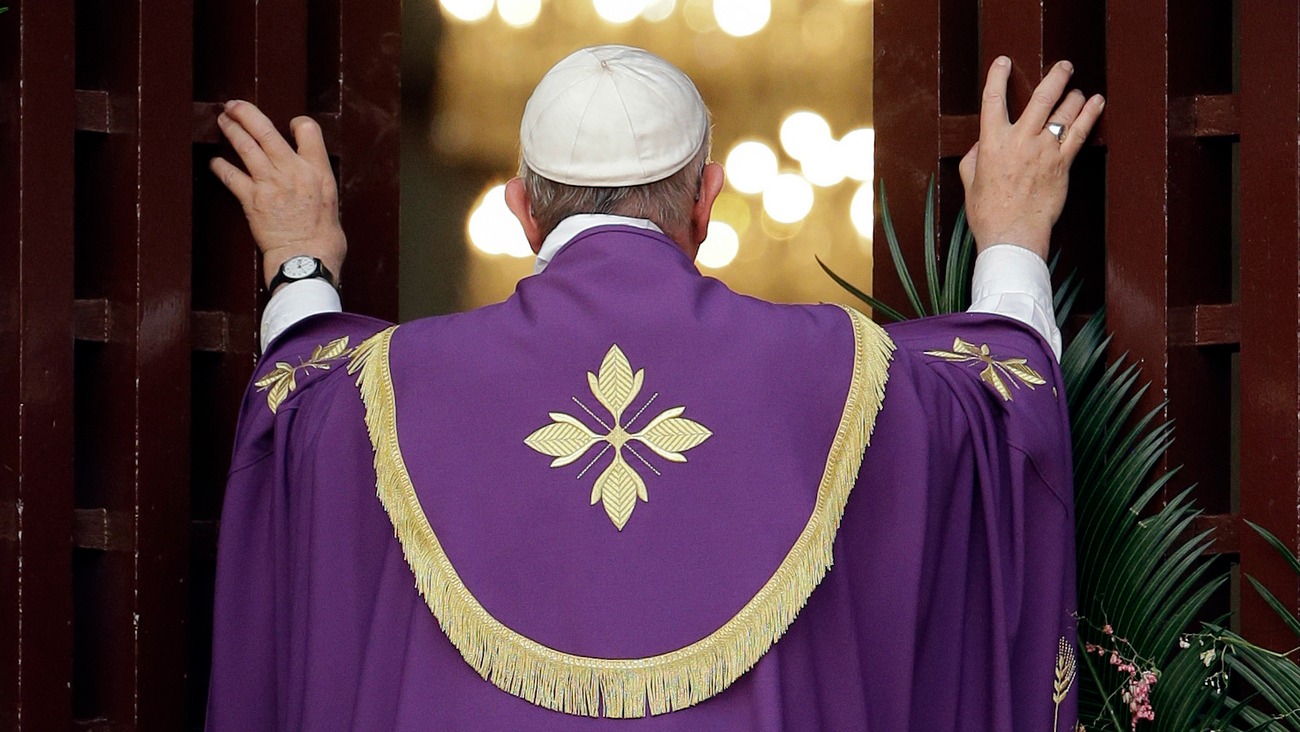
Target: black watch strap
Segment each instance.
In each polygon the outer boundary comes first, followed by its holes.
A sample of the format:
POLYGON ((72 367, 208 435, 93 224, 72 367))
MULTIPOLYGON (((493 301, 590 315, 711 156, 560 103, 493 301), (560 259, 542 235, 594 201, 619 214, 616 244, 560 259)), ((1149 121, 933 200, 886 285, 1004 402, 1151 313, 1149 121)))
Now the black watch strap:
POLYGON ((273 293, 281 284, 304 281, 311 279, 322 279, 337 289, 337 283, 334 276, 319 258, 311 257, 315 265, 314 271, 304 276, 298 277, 291 277, 286 274, 285 267, 291 261, 305 255, 297 255, 286 260, 280 267, 268 286, 268 291, 273 293))

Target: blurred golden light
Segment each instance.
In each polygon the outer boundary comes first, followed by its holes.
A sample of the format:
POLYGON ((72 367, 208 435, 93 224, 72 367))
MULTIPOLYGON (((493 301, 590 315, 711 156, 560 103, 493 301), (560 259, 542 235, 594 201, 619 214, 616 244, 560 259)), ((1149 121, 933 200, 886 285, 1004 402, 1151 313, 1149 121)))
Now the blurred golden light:
POLYGON ((844 135, 839 144, 847 176, 858 181, 868 181, 873 179, 874 167, 874 128, 858 128, 844 135))
POLYGON ((807 180, 815 185, 823 187, 835 186, 845 178, 845 162, 842 157, 842 152, 837 142, 830 138, 826 138, 815 145, 810 152, 801 162, 802 173, 807 180))
POLYGON ((514 28, 523 28, 532 25, 539 16, 541 7, 541 0, 497 0, 497 11, 503 21, 514 28))
POLYGON ((702 266, 714 269, 725 267, 734 260, 739 250, 739 237, 736 231, 728 224, 720 221, 711 221, 708 226, 706 238, 701 245, 697 255, 696 262, 702 266))
POLYGON ((685 0, 683 14, 689 28, 696 33, 707 33, 717 29, 716 21, 714 17, 710 0, 685 0))
POLYGON ((466 22, 476 22, 482 20, 491 14, 495 0, 440 0, 441 7, 449 15, 458 20, 466 22))
POLYGON ((641 13, 641 17, 652 22, 659 22, 665 20, 671 16, 676 7, 676 0, 650 0, 645 6, 641 13))
POLYGON ((646 5, 646 0, 593 0, 594 9, 603 20, 613 24, 625 24, 636 18, 644 9, 646 5))
POLYGON ((868 182, 862 184, 855 193, 850 204, 850 218, 855 228, 862 237, 869 238, 873 237, 874 213, 874 206, 873 185, 868 182))
POLYGON ((779 223, 790 224, 803 220, 811 210, 814 199, 814 193, 811 185, 799 174, 787 173, 776 176, 763 191, 763 207, 768 216, 779 223))
POLYGON ((736 144, 727 155, 725 166, 726 177, 733 187, 744 193, 756 194, 762 192, 765 187, 778 173, 778 162, 776 154, 767 144, 756 140, 747 140, 736 144))
POLYGON ((506 205, 504 194, 505 184, 498 184, 489 188, 482 196, 470 215, 467 224, 467 232, 470 242, 474 248, 485 254, 498 255, 502 254, 520 258, 534 256, 522 228, 506 205))
POLYGON ((733 193, 723 192, 715 200, 712 211, 712 217, 729 225, 740 235, 744 234, 750 225, 751 215, 749 202, 744 198, 733 193))
POLYGON ((737 37, 749 36, 763 29, 768 23, 771 13, 770 0, 713 0, 713 13, 719 26, 725 33, 737 37))
POLYGON ((815 112, 803 110, 790 113, 781 124, 779 134, 781 145, 790 156, 800 161, 815 153, 819 145, 832 138, 829 125, 823 117, 815 112))

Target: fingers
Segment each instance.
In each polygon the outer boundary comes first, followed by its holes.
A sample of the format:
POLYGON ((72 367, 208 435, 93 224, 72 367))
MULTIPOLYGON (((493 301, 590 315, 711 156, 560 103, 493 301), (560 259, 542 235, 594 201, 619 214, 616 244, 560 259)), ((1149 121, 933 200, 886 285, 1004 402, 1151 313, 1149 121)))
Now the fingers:
POLYGON ((218 125, 232 147, 239 156, 245 167, 253 176, 264 177, 273 172, 274 166, 262 148, 244 127, 230 117, 225 112, 218 116, 218 125))
POLYGON ((294 139, 298 154, 323 172, 332 173, 327 150, 320 127, 311 117, 299 116, 290 121, 290 128, 294 139))
POLYGON ((211 160, 209 165, 210 169, 229 190, 242 202, 251 191, 254 182, 249 176, 225 159, 217 157, 211 160))
POLYGON ((1006 105, 1007 85, 1010 76, 1011 66, 1010 58, 1000 55, 990 67, 982 97, 981 116, 981 135, 1010 124, 1006 105))
POLYGON ((238 100, 227 102, 224 114, 237 123, 256 143, 268 159, 278 167, 288 164, 294 156, 294 151, 280 134, 268 117, 253 104, 238 100))
POLYGON ((1072 126, 1079 113, 1083 108, 1087 100, 1081 91, 1076 89, 1069 92, 1061 103, 1051 115, 1048 122, 1061 124, 1067 128, 1072 126))
POLYGON ((1105 99, 1100 95, 1093 95, 1082 107, 1072 123, 1067 127, 1067 137, 1062 143, 1062 153, 1068 162, 1072 162, 1083 146, 1086 139, 1095 125, 1105 106, 1105 99))
POLYGON ((976 163, 978 156, 979 144, 978 140, 965 155, 961 160, 959 164, 959 174, 964 188, 969 192, 973 184, 976 168, 976 163))
POLYGON ((1060 99, 1073 72, 1073 66, 1067 61, 1061 61, 1053 66, 1034 91, 1023 113, 1015 125, 1037 135, 1047 122, 1048 118, 1060 99))

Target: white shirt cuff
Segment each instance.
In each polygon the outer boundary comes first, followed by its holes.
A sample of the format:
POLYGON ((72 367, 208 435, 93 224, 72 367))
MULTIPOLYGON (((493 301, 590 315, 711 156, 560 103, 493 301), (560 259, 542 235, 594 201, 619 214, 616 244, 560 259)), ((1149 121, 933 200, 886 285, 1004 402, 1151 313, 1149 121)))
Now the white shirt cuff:
POLYGON ((264 353, 272 341, 292 325, 307 317, 320 313, 341 311, 341 303, 337 290, 323 279, 314 278, 287 284, 279 288, 271 298, 262 316, 260 338, 261 349, 264 353))
POLYGON ((1017 320, 1036 330, 1050 345, 1059 363, 1062 351, 1061 336, 1056 324, 1050 275, 1047 265, 1041 257, 1026 248, 1010 244, 995 244, 985 249, 977 256, 972 281, 971 304, 967 312, 993 313, 1017 320))

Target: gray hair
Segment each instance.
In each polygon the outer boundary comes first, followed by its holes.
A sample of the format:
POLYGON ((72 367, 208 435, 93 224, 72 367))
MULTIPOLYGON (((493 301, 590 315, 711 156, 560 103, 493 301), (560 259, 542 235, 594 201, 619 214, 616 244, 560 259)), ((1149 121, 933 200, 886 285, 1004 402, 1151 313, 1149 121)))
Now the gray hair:
POLYGON ((543 177, 521 162, 520 173, 531 203, 533 216, 537 218, 543 236, 549 234, 561 220, 575 214, 588 213, 614 214, 649 219, 670 235, 685 231, 689 226, 692 211, 699 195, 704 167, 707 163, 711 144, 711 130, 706 128, 705 137, 693 158, 677 172, 663 179, 644 184, 624 187, 589 187, 562 184, 543 177))

